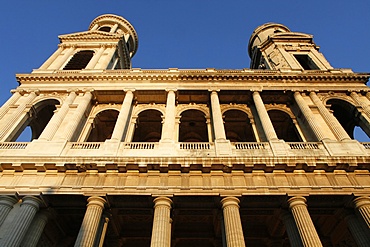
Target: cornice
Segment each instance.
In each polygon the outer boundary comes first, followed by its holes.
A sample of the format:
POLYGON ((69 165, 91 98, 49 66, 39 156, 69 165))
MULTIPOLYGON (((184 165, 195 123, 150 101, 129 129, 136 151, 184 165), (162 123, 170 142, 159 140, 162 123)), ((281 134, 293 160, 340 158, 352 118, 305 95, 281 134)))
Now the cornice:
POLYGON ((124 35, 113 34, 101 31, 86 31, 84 32, 83 32, 68 34, 58 36, 58 37, 61 43, 70 41, 68 42, 75 41, 73 42, 80 41, 105 41, 109 40, 110 41, 116 41, 120 40, 123 36, 124 35))
POLYGON ((148 80, 155 81, 231 81, 278 81, 287 82, 291 81, 296 82, 327 82, 331 81, 340 82, 353 82, 366 83, 370 77, 370 73, 355 73, 344 70, 326 71, 283 72, 279 71, 263 70, 251 70, 247 69, 239 70, 218 70, 214 69, 184 70, 175 69, 161 70, 152 70, 131 69, 127 70, 106 70, 90 72, 88 70, 74 71, 54 71, 38 73, 37 70, 30 74, 16 74, 17 81, 21 83, 28 82, 50 82, 57 81, 61 82, 66 81, 70 82, 79 81, 106 81, 104 80, 115 81, 140 80, 144 81, 148 80))

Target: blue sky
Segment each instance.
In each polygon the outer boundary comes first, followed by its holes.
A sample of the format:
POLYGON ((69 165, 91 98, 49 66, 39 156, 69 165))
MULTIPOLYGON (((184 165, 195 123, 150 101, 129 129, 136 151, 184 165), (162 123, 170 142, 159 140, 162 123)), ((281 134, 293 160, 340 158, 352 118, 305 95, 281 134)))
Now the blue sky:
POLYGON ((9 90, 18 85, 15 79, 15 73, 28 73, 37 68, 57 49, 58 35, 86 30, 93 19, 102 14, 110 13, 124 16, 135 28, 139 37, 139 48, 133 60, 133 68, 202 68, 235 69, 248 68, 250 60, 247 51, 249 37, 256 27, 267 22, 277 22, 285 25, 293 31, 313 34, 315 42, 320 46, 320 50, 334 68, 351 68, 356 72, 370 72, 370 0, 342 0, 280 1, 272 0, 258 1, 236 0, 107 0, 67 0, 61 1, 39 0, 18 0, 1 2, 0 27, 1 36, 0 43, 2 49, 0 60, 0 105, 10 96, 9 90))

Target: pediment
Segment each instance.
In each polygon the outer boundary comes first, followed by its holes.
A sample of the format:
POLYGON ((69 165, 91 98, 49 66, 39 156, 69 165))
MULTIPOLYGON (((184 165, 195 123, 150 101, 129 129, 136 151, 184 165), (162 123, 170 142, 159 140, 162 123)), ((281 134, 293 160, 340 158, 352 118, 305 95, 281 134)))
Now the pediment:
POLYGON ((124 34, 114 34, 106 32, 94 30, 95 31, 87 31, 68 34, 58 36, 58 37, 61 42, 68 41, 82 41, 101 40, 114 40, 121 39, 123 35, 124 34))

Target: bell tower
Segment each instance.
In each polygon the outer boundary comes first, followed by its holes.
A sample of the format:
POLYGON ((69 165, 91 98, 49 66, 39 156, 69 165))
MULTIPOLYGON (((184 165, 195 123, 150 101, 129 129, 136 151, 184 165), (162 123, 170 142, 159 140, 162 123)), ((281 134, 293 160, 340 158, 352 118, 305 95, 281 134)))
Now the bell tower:
POLYGON ((319 52, 319 48, 313 41, 313 36, 305 33, 291 32, 285 25, 274 23, 267 23, 260 26, 255 29, 249 41, 248 50, 251 60, 250 69, 263 69, 287 71, 318 70, 322 70, 327 71, 333 69, 323 55, 319 52))
POLYGON ((106 14, 98 17, 93 20, 90 25, 88 31, 67 34, 59 36, 60 42, 58 49, 54 53, 40 68, 33 71, 35 73, 49 73, 53 71, 68 70, 90 70, 131 69, 131 60, 138 48, 138 37, 136 32, 132 25, 125 19, 119 16, 110 14, 106 14))

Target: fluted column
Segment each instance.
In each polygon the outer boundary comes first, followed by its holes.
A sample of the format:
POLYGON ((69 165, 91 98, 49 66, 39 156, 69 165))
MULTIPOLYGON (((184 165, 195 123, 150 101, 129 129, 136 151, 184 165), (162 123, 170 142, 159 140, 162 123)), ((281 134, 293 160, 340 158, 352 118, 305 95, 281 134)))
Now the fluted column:
POLYGON ((39 240, 47 223, 51 213, 45 209, 37 213, 34 218, 25 236, 22 241, 21 245, 19 246, 24 247, 36 247, 39 240))
POLYGON ((0 119, 2 119, 4 115, 8 112, 10 106, 17 102, 20 97, 22 96, 20 92, 19 91, 15 91, 11 97, 1 106, 0 111, 0 119))
POLYGON ((332 130, 335 135, 340 141, 345 140, 349 140, 351 139, 334 115, 331 114, 316 94, 315 92, 310 92, 310 97, 315 105, 317 106, 320 113, 323 117, 327 124, 332 130))
POLYGON ((362 196, 357 198, 353 200, 355 207, 358 211, 366 223, 369 229, 370 229, 370 197, 362 196))
POLYGON ((128 125, 128 121, 132 103, 134 95, 132 90, 127 90, 126 94, 119 113, 112 135, 111 140, 122 141, 124 132, 128 125))
POLYGON ((352 214, 349 214, 345 216, 345 219, 347 223, 349 229, 354 239, 359 247, 369 247, 370 240, 370 236, 364 230, 361 225, 356 216, 352 214))
POLYGON ((273 140, 277 140, 278 138, 268 114, 261 97, 259 92, 255 91, 253 93, 253 98, 256 109, 260 120, 266 137, 268 141, 273 140))
POLYGON ((73 46, 70 47, 63 50, 66 52, 61 56, 57 57, 54 61, 48 68, 48 69, 53 70, 58 70, 62 68, 60 68, 67 60, 75 51, 75 47, 73 46))
POLYGON ((322 247, 322 244, 307 209, 306 199, 303 197, 293 197, 288 200, 289 207, 292 213, 298 229, 303 245, 309 247, 322 247))
POLYGON ((226 136, 224 127, 222 115, 219 100, 218 95, 216 91, 212 91, 210 96, 211 100, 211 110, 212 114, 213 126, 215 136, 215 140, 226 140, 226 136))
POLYGON ((92 196, 87 199, 88 203, 86 212, 76 241, 74 247, 93 247, 99 225, 104 207, 106 202, 103 198, 96 196, 92 196))
POLYGON ((176 108, 176 95, 175 90, 169 88, 167 96, 166 109, 164 123, 162 127, 162 134, 161 141, 174 142, 175 140, 175 128, 176 108))
POLYGON ((281 216, 281 218, 285 226, 289 240, 291 246, 300 247, 302 246, 303 247, 302 241, 301 239, 297 228, 293 217, 290 213, 286 212, 283 212, 281 216))
POLYGON ((362 107, 362 111, 370 118, 370 102, 367 98, 365 99, 364 99, 358 95, 359 94, 355 92, 351 92, 350 96, 362 107))
POLYGON ((92 94, 90 91, 86 91, 81 100, 78 104, 78 106, 70 120, 65 132, 61 133, 58 134, 58 138, 62 140, 65 140, 70 141, 75 133, 75 132, 79 125, 83 116, 89 105, 92 98, 92 94))
POLYGON ((235 197, 226 197, 221 200, 223 212, 224 219, 225 231, 227 246, 230 247, 245 247, 245 243, 241 221, 239 210, 239 199, 235 197))
POLYGON ((318 124, 316 120, 314 115, 305 101, 302 96, 300 92, 295 92, 294 95, 295 100, 297 104, 305 118, 308 124, 318 140, 321 141, 324 139, 328 139, 330 138, 326 136, 325 132, 322 131, 322 129, 318 124))
POLYGON ((54 61, 62 52, 64 48, 63 49, 63 45, 59 45, 58 49, 52 54, 53 55, 49 57, 42 65, 39 69, 44 70, 44 69, 48 69, 48 68, 54 61))
POLYGON ((38 92, 33 91, 29 93, 29 94, 25 100, 22 104, 18 106, 16 110, 13 112, 11 116, 3 120, 0 124, 0 140, 2 141, 6 141, 6 136, 11 128, 13 127, 19 117, 24 113, 27 106, 27 105, 31 104, 33 100, 37 97, 38 92))
POLYGON ((15 198, 11 196, 0 196, 0 227, 5 220, 8 214, 11 210, 12 209, 14 204, 18 202, 19 201, 15 198))
POLYGON ((33 196, 26 196, 21 200, 23 201, 18 211, 10 225, 6 233, 0 242, 0 246, 6 247, 19 246, 29 227, 42 202, 41 200, 33 196))
POLYGON ((68 96, 58 111, 54 113, 54 114, 45 128, 38 139, 41 140, 51 140, 57 131, 69 110, 70 109, 70 105, 72 104, 76 97, 76 92, 72 91, 73 92, 70 92, 68 96))
POLYGON ((94 55, 87 65, 85 69, 94 69, 94 68, 98 62, 102 55, 105 50, 105 46, 103 44, 99 49, 97 53, 95 54, 94 55))
POLYGON ((154 213, 153 226, 151 238, 151 247, 170 247, 171 243, 171 223, 170 212, 171 208, 172 200, 167 197, 158 197, 154 199, 154 213))

